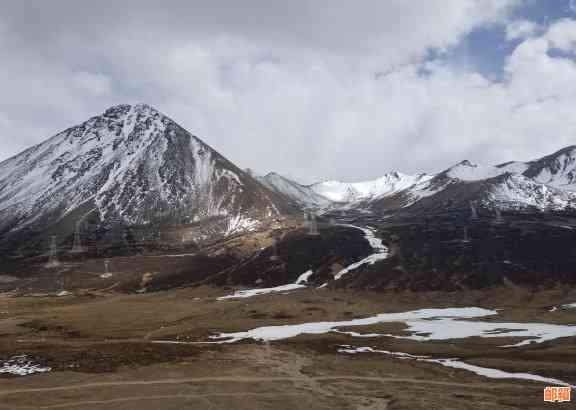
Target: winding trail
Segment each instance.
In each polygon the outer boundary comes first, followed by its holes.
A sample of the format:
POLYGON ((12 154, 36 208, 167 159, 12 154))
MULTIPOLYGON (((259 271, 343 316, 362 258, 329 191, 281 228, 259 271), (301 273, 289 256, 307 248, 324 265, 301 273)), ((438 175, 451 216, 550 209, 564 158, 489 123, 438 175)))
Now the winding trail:
POLYGON ((341 380, 364 381, 372 381, 386 383, 412 383, 473 389, 484 388, 488 387, 493 388, 501 387, 506 388, 516 387, 520 389, 524 387, 516 384, 482 383, 482 386, 472 383, 464 383, 415 378, 382 377, 372 376, 333 375, 329 376, 294 377, 274 376, 257 377, 255 376, 226 376, 204 377, 177 378, 171 379, 115 381, 86 383, 82 384, 48 387, 10 389, 0 391, 0 397, 14 394, 37 393, 43 393, 105 387, 132 386, 163 385, 173 385, 191 383, 214 382, 235 382, 239 383, 252 382, 273 382, 282 381, 286 382, 295 381, 337 381, 341 380))
MULTIPOLYGON (((283 393, 279 392, 273 393, 261 393, 240 392, 236 393, 217 393, 195 394, 179 394, 161 395, 139 396, 132 396, 103 400, 90 400, 58 404, 43 406, 11 406, 10 409, 53 409, 94 405, 101 405, 121 403, 126 403, 138 401, 168 400, 181 399, 189 400, 192 399, 206 399, 222 397, 269 397, 274 398, 280 396, 305 396, 305 393, 283 393)), ((1 405, 0 408, 6 408, 1 405)))

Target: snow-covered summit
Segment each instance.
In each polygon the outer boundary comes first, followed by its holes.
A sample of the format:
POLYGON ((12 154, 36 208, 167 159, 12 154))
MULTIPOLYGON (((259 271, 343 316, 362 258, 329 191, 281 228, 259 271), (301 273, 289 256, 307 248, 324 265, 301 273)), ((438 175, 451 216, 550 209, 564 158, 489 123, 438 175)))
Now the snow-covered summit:
POLYGON ((496 177, 505 173, 516 173, 520 174, 526 170, 527 165, 522 163, 514 162, 509 163, 498 166, 488 166, 475 164, 467 160, 464 160, 443 172, 447 177, 464 181, 475 181, 492 178, 496 177))
POLYGON ((542 210, 560 210, 574 205, 576 200, 576 196, 572 193, 544 184, 540 183, 520 174, 507 173, 495 179, 488 189, 482 202, 505 209, 519 209, 532 208, 542 210))
POLYGON ((317 183, 311 186, 312 190, 321 195, 335 202, 354 202, 370 200, 383 196, 392 194, 406 189, 416 184, 432 178, 432 176, 425 174, 409 175, 398 172, 392 172, 374 180, 352 183, 337 181, 328 181, 317 183))
POLYGON ((198 138, 189 133, 169 118, 147 104, 115 106, 79 125, 70 128, 0 164, 0 233, 12 233, 25 228, 34 232, 44 230, 81 207, 87 210, 94 209, 101 220, 119 219, 128 224, 146 224, 160 214, 172 216, 182 222, 191 222, 214 216, 235 217, 250 214, 269 215, 278 214, 284 205, 280 198, 237 167, 198 138))
POLYGON ((552 186, 557 188, 574 192, 576 191, 576 146, 569 146, 554 153, 534 161, 529 162, 524 175, 533 179, 538 182, 552 186))

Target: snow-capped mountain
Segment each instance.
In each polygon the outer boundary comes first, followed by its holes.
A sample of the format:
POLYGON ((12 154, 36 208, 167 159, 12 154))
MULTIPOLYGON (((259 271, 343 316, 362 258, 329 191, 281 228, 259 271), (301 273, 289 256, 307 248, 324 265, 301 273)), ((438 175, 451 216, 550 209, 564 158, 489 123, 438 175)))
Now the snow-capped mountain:
POLYGON ((315 192, 311 187, 300 184, 276 173, 271 172, 264 176, 257 178, 261 183, 280 194, 285 196, 290 200, 295 202, 304 208, 313 207, 325 207, 331 204, 331 200, 315 192))
POLYGON ((372 209, 385 208, 391 209, 390 204, 401 204, 395 208, 401 208, 410 212, 424 213, 469 208, 470 203, 475 203, 477 207, 506 210, 561 210, 576 206, 576 196, 570 192, 561 190, 535 181, 521 174, 514 174, 509 172, 490 178, 464 181, 453 179, 436 179, 423 186, 418 186, 401 193, 395 198, 387 198, 370 204, 372 209))
POLYGON ((463 206, 470 200, 492 207, 544 210, 574 208, 576 201, 576 146, 568 147, 548 156, 530 162, 510 162, 494 166, 481 166, 463 161, 435 175, 420 174, 412 175, 393 172, 374 180, 359 182, 327 181, 305 186, 273 173, 257 179, 237 167, 202 141, 147 104, 115 106, 81 124, 68 129, 0 164, 0 245, 56 231, 71 235, 77 222, 89 214, 102 226, 112 220, 127 225, 149 225, 159 220, 173 224, 185 224, 214 219, 225 220, 222 235, 253 227, 264 218, 304 208, 337 208, 355 207, 375 210, 392 209, 434 209, 457 203, 463 206))
POLYGON ((179 223, 188 223, 211 217, 229 218, 238 229, 254 224, 254 219, 275 215, 286 210, 286 201, 248 175, 202 141, 189 133, 173 121, 147 104, 115 106, 79 125, 72 127, 0 164, 0 233, 5 238, 22 231, 41 232, 58 224, 72 214, 77 218, 88 212, 96 214, 101 221, 120 220, 126 224, 146 224, 161 215, 179 223))
POLYGON ((523 174, 528 177, 540 183, 546 184, 563 190, 572 191, 576 191, 576 146, 569 146, 543 158, 527 163, 527 167, 523 174))
POLYGON ((377 179, 368 181, 351 183, 336 181, 327 181, 314 184, 310 187, 313 191, 335 202, 346 203, 350 203, 373 200, 400 192, 417 184, 428 180, 432 177, 426 174, 408 175, 397 172, 391 172, 377 179))
POLYGON ((528 168, 527 164, 519 162, 511 162, 495 166, 487 166, 475 164, 467 160, 465 160, 440 173, 446 177, 462 181, 475 181, 493 178, 506 173, 520 174, 528 168))
POLYGON ((483 166, 474 164, 467 160, 461 162, 432 177, 419 182, 399 192, 379 197, 368 205, 373 209, 387 209, 408 208, 421 211, 445 209, 448 203, 450 207, 467 206, 470 200, 487 207, 505 209, 525 209, 556 210, 576 207, 576 195, 571 191, 576 190, 576 185, 572 185, 574 173, 573 155, 576 156, 576 149, 570 147, 538 160, 527 162, 510 162, 494 166, 483 166))
POLYGON ((437 185, 441 180, 444 185, 464 182, 485 181, 483 196, 479 199, 481 203, 502 208, 533 208, 544 210, 564 209, 575 205, 576 177, 576 147, 571 146, 552 154, 533 161, 525 162, 514 161, 494 166, 480 166, 465 160, 435 177, 437 185))
POLYGON ((490 188, 486 192, 485 198, 482 199, 486 203, 507 209, 525 208, 529 207, 544 210, 559 210, 576 205, 576 197, 573 193, 559 189, 553 186, 540 183, 523 175, 517 174, 505 174, 496 178, 490 188))
POLYGON ((554 210, 576 207, 576 147, 568 147, 551 155, 529 162, 509 162, 494 166, 483 166, 464 160, 435 175, 422 174, 408 175, 397 172, 388 173, 377 179, 359 182, 323 181, 307 187, 275 174, 265 177, 269 181, 261 180, 270 188, 286 196, 302 206, 333 209, 356 208, 370 209, 375 211, 401 209, 422 211, 446 209, 447 203, 452 207, 468 207, 470 201, 492 208, 554 210))
POLYGON ((515 161, 493 166, 479 166, 468 161, 464 161, 450 168, 442 173, 451 178, 463 181, 472 181, 492 178, 507 173, 522 175, 536 182, 567 191, 576 191, 576 146, 569 146, 554 153, 532 161, 526 162, 519 162, 515 161))

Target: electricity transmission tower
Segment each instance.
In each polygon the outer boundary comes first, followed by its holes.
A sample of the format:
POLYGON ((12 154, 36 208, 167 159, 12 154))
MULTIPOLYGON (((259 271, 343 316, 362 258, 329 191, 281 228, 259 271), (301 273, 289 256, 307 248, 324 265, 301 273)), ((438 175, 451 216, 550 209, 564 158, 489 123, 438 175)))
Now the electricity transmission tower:
POLYGON ((470 218, 473 220, 478 220, 478 215, 477 210, 473 202, 471 202, 469 203, 470 207, 470 218))
POLYGON ((469 236, 468 229, 469 228, 465 227, 463 229, 463 241, 465 242, 469 242, 470 240, 469 236))
POLYGON ((496 216, 496 220, 494 221, 498 224, 500 224, 504 223, 504 218, 503 220, 502 214, 500 210, 501 209, 496 208, 495 210, 496 216))
POLYGON ((96 210, 96 207, 80 217, 75 224, 74 239, 72 248, 70 252, 73 253, 81 253, 85 250, 82 245, 81 232, 81 228, 84 221, 88 216, 96 210))
POLYGON ((71 251, 71 253, 82 253, 83 249, 81 239, 80 227, 82 222, 81 220, 76 222, 74 236, 74 240, 73 245, 71 251))
POLYGON ((314 213, 310 213, 310 218, 308 222, 309 231, 308 234, 311 235, 319 235, 318 228, 317 219, 316 221, 316 216, 314 213))
POLYGON ((275 261, 279 260, 278 251, 278 240, 277 238, 273 238, 272 241, 272 254, 270 258, 271 261, 275 261))
POLYGON ((56 241, 57 237, 55 236, 51 236, 50 250, 49 255, 49 259, 46 265, 44 266, 47 268, 55 268, 60 266, 60 263, 57 256, 57 245, 56 241))

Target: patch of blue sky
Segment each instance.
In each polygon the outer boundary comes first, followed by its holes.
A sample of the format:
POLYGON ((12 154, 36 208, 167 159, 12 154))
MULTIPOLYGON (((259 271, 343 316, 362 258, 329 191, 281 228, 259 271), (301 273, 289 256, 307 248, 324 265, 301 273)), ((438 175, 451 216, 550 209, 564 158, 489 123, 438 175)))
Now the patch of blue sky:
MULTIPOLYGON (((478 27, 461 40, 456 46, 446 51, 430 51, 425 61, 442 60, 454 67, 469 71, 474 71, 494 81, 502 81, 505 77, 504 69, 507 58, 522 39, 510 40, 506 38, 506 25, 499 23, 478 27)), ((546 27, 558 20, 564 18, 576 18, 576 0, 526 0, 513 11, 509 21, 526 20, 533 22, 542 27, 546 27)), ((551 55, 558 52, 557 56, 574 57, 571 53, 563 53, 552 50, 551 55)), ((424 67, 419 73, 425 76, 427 72, 424 67)))

